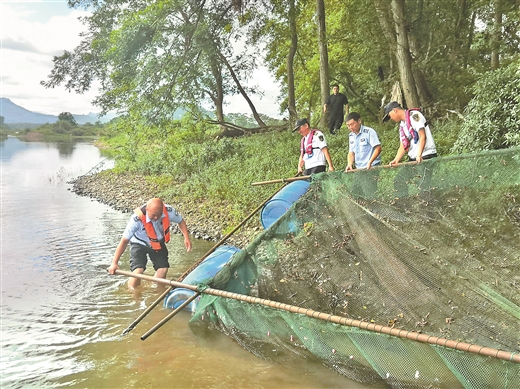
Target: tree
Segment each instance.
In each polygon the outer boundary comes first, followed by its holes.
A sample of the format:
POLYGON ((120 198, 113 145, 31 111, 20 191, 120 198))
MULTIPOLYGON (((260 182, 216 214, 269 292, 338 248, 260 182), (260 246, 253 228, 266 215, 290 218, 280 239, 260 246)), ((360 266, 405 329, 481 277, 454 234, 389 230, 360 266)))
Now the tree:
MULTIPOLYGON (((316 0, 317 2, 316 12, 318 21, 318 45, 320 57, 320 80, 321 102, 321 107, 325 104, 328 98, 330 92, 329 77, 329 69, 328 54, 326 29, 325 5, 324 0, 316 0)), ((327 120, 326 115, 321 115, 321 124, 322 128, 325 128, 327 124, 327 120)))
POLYGON ((112 110, 130 114, 135 117, 141 116, 152 122, 159 123, 171 120, 173 112, 182 107, 201 112, 208 101, 213 104, 218 122, 224 120, 223 105, 225 96, 239 91, 246 97, 246 89, 241 87, 240 83, 243 73, 231 67, 233 27, 236 23, 233 5, 228 2, 219 2, 176 0, 149 3, 126 0, 114 2, 99 2, 95 0, 70 0, 69 5, 89 7, 93 14, 83 19, 88 30, 82 35, 83 40, 72 52, 66 51, 60 56, 54 58, 54 67, 47 81, 42 84, 47 87, 55 87, 64 83, 65 88, 81 93, 91 88, 95 79, 101 82, 101 93, 93 102, 102 109, 102 114, 112 110), (227 58, 227 64, 222 63, 222 58, 227 58))
POLYGON ((67 122, 74 126, 77 126, 77 123, 73 115, 69 112, 63 112, 58 115, 58 120, 61 121, 67 122))
POLYGON ((287 69, 286 73, 288 102, 287 107, 289 114, 289 119, 291 124, 296 122, 298 116, 296 107, 295 90, 294 63, 294 59, 297 52, 298 44, 298 38, 296 26, 296 14, 297 10, 295 4, 295 0, 289 0, 289 10, 288 14, 289 20, 290 44, 287 54, 286 65, 287 69))

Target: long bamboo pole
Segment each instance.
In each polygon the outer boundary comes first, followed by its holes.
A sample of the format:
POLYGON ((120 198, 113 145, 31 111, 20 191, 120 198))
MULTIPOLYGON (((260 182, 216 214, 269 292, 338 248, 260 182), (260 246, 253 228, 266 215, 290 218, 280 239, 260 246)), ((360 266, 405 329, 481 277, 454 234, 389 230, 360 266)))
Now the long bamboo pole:
MULTIPOLYGON (((270 199, 276 195, 281 188, 280 188, 275 192, 254 210, 240 223, 231 231, 218 242, 207 252, 178 278, 177 281, 181 281, 202 262, 212 253, 219 247, 241 227, 263 207, 270 199)), ((122 332, 122 335, 125 335, 134 329, 139 322, 151 312, 170 292, 174 288, 172 287, 168 288, 153 302, 122 332)), ((295 177, 295 178, 299 176, 299 172, 295 177)))
MULTIPOLYGON (((520 363, 520 353, 510 352, 482 346, 439 337, 412 331, 385 326, 325 313, 283 303, 216 289, 208 288, 200 291, 202 293, 237 300, 252 304, 258 304, 272 308, 283 310, 293 313, 305 315, 309 317, 351 327, 355 327, 369 331, 407 339, 424 343, 432 344, 458 350, 495 358, 516 363, 520 363)), ((131 272, 116 270, 115 274, 138 278, 168 285, 175 287, 182 287, 195 291, 199 291, 196 286, 140 274, 136 274, 131 272)))
POLYGON ((261 185, 275 183, 289 183, 295 181, 302 180, 306 180, 310 178, 312 176, 301 176, 299 177, 294 177, 281 179, 277 179, 268 181, 256 182, 251 184, 252 186, 256 186, 261 185))
MULTIPOLYGON (((289 183, 295 181, 308 179, 312 176, 301 176, 299 177, 295 177, 285 178, 259 182, 255 182, 250 185, 256 186, 268 184, 279 183, 289 183)), ((404 162, 397 165, 392 166, 386 165, 379 165, 370 168, 372 169, 380 169, 393 168, 405 165, 413 165, 418 163, 414 161, 410 162, 404 162)), ((347 172, 352 173, 365 170, 367 169, 354 169, 347 172)))

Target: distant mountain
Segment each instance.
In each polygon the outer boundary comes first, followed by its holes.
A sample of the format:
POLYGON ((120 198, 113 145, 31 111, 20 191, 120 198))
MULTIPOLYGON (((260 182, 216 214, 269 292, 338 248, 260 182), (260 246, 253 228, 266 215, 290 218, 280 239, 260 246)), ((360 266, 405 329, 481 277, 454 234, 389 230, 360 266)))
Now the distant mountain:
MULTIPOLYGON (((24 123, 37 124, 54 123, 58 120, 58 116, 39 113, 37 112, 30 111, 14 103, 9 98, 0 98, 0 115, 4 117, 4 123, 9 124, 24 123)), ((78 124, 93 123, 97 122, 98 120, 104 123, 109 121, 115 117, 115 115, 108 115, 101 118, 98 118, 96 113, 90 113, 87 115, 77 115, 72 113, 78 124)))

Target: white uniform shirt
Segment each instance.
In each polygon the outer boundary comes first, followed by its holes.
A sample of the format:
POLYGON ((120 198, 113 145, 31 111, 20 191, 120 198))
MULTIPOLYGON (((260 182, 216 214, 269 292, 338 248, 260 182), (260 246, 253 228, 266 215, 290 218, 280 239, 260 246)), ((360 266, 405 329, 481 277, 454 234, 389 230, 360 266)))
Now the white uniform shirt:
MULTIPOLYGON (((426 123, 426 119, 425 118, 420 111, 414 110, 410 110, 410 122, 413 129, 419 134, 419 129, 424 128, 426 139, 425 146, 422 153, 422 157, 437 153, 436 152, 436 148, 434 140, 429 127, 426 123)), ((413 139, 410 139, 410 146, 408 151, 408 155, 410 159, 417 159, 419 140, 416 144, 413 139)), ((403 129, 406 136, 410 138, 410 133, 406 125, 405 121, 401 121, 399 126, 403 129)))
MULTIPOLYGON (((327 146, 327 144, 323 133, 316 129, 312 141, 312 154, 310 155, 304 152, 303 158, 305 165, 305 169, 310 169, 317 166, 326 166, 326 159, 322 149, 327 146)), ((308 145, 308 138, 312 135, 312 130, 308 135, 304 137, 304 146, 308 145)))
MULTIPOLYGON (((131 243, 144 245, 151 247, 150 241, 143 224, 140 218, 134 213, 131 217, 123 233, 123 237, 130 240, 131 243)), ((164 214, 156 221, 149 220, 148 214, 145 215, 147 223, 151 221, 157 236, 158 241, 164 239, 164 229, 162 224, 162 220, 165 216, 164 214)), ((183 219, 181 215, 172 207, 166 204, 165 205, 167 210, 170 223, 181 223, 183 219)))

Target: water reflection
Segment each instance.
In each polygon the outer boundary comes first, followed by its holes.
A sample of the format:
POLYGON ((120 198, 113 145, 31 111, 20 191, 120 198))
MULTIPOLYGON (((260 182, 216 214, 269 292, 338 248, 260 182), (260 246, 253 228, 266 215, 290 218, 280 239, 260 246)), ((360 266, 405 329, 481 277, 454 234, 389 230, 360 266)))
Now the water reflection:
POLYGON ((54 144, 58 150, 59 152, 60 157, 64 158, 72 156, 73 153, 77 142, 73 141, 62 141, 60 142, 55 142, 54 144))

